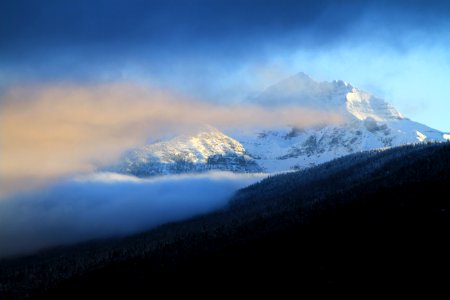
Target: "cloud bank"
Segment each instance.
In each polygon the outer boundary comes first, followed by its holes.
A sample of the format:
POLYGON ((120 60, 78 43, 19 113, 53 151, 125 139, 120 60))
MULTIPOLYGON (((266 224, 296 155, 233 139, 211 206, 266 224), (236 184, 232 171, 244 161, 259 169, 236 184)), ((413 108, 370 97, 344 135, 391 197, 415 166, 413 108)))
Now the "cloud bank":
POLYGON ((210 212, 224 206, 232 194, 238 189, 262 179, 264 175, 250 175, 221 172, 193 175, 168 176, 150 179, 144 179, 111 173, 101 173, 63 181, 34 193, 19 195, 0 201, 0 257, 30 253, 37 250, 58 245, 71 244, 92 239, 121 236, 149 229, 164 223, 185 219, 195 215, 210 212))
POLYGON ((75 173, 92 171, 98 166, 111 163, 124 151, 132 147, 144 144, 148 138, 156 138, 166 134, 192 130, 201 125, 208 124, 224 129, 249 127, 282 126, 289 124, 301 127, 340 121, 340 116, 331 112, 321 112, 299 107, 266 108, 254 105, 224 105, 197 100, 165 91, 142 87, 130 84, 107 84, 103 85, 67 85, 11 89, 0 98, 0 196, 50 179, 75 173))
POLYGON ((449 100, 450 88, 445 82, 450 70, 449 40, 450 22, 450 2, 439 0, 313 0, 240 0, 188 0, 137 0, 61 1, 45 0, 37 1, 17 0, 0 4, 0 92, 15 84, 20 85, 32 82, 74 81, 82 84, 131 80, 175 89, 195 96, 227 102, 244 98, 257 92, 280 79, 301 71, 321 80, 342 79, 379 96, 384 96, 409 117, 447 132, 450 127, 445 114, 450 108, 449 100), (281 70, 267 77, 267 70, 275 68, 281 70))

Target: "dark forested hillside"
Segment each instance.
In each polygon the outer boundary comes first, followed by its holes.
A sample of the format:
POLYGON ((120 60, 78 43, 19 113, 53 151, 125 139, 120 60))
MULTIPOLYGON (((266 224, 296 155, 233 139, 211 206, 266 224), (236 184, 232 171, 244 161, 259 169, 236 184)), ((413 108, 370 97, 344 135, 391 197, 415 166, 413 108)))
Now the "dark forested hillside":
POLYGON ((450 265, 448 239, 450 231, 450 143, 405 146, 382 151, 374 151, 350 155, 310 169, 271 177, 238 192, 225 210, 183 222, 164 225, 154 230, 127 238, 94 242, 46 251, 30 257, 6 260, 0 263, 0 294, 5 297, 24 297, 61 298, 100 295, 131 295, 136 292, 151 295, 163 290, 167 295, 201 290, 203 286, 214 287, 225 293, 243 287, 264 293, 282 285, 281 291, 297 292, 312 289, 319 291, 366 287, 368 291, 391 287, 407 287, 430 285, 445 287, 450 282, 448 272, 450 265))

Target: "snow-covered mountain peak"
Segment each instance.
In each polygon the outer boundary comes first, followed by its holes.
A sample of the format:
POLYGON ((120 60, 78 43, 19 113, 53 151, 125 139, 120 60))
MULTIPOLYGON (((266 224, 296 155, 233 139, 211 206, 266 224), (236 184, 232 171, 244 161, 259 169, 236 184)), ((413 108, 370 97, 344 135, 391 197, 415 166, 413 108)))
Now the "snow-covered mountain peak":
POLYGON ((260 94, 256 99, 258 103, 271 106, 286 105, 296 105, 317 110, 331 111, 341 113, 350 120, 354 119, 363 120, 370 118, 379 121, 383 121, 403 118, 401 114, 393 107, 383 100, 352 86, 351 84, 341 80, 327 81, 316 81, 304 73, 300 73, 283 80, 276 84, 269 87, 260 94))
POLYGON ((381 99, 377 98, 370 94, 366 92, 360 90, 356 88, 352 88, 352 90, 346 94, 346 111, 359 120, 372 119, 379 122, 398 119, 402 119, 403 117, 393 106, 381 99))
POLYGON ((211 155, 224 155, 230 153, 241 155, 245 155, 245 149, 240 143, 213 127, 208 125, 204 125, 198 128, 196 132, 189 134, 183 134, 175 137, 169 140, 151 144, 133 150, 127 155, 135 158, 139 157, 142 162, 155 159, 162 163, 173 163, 181 158, 186 159, 193 163, 205 163, 211 155))
POLYGON ((204 125, 197 129, 196 133, 188 135, 186 134, 178 136, 168 141, 161 142, 145 146, 140 149, 147 153, 154 153, 164 162, 173 162, 174 158, 173 153, 175 156, 187 153, 193 163, 204 163, 212 155, 224 155, 230 153, 241 155, 245 155, 245 149, 239 142, 226 135, 214 127, 208 125, 204 125))
POLYGON ((349 84, 343 81, 322 82, 316 81, 304 73, 300 73, 283 80, 267 88, 255 99, 258 103, 266 105, 280 105, 293 104, 301 106, 327 108, 335 108, 340 105, 344 104, 346 94, 351 91, 353 87, 349 84))
POLYGON ((270 127, 230 133, 234 139, 211 126, 205 125, 200 127, 195 131, 143 146, 129 151, 117 164, 107 170, 140 176, 148 176, 192 172, 200 172, 214 169, 238 172, 276 172, 309 167, 355 152, 429 141, 446 141, 450 135, 405 118, 392 106, 384 101, 341 80, 326 82, 318 82, 302 72, 267 88, 254 101, 267 107, 274 106, 293 105, 318 110, 340 113, 344 116, 344 123, 332 124, 307 128, 294 128, 287 125, 281 128, 270 127))
POLYGON ((213 169, 218 169, 239 172, 257 172, 262 171, 252 158, 247 154, 245 149, 241 143, 209 125, 199 127, 195 133, 180 135, 168 140, 150 144, 128 151, 122 158, 118 164, 107 168, 106 170, 135 175, 140 176, 146 176, 205 171, 213 169))

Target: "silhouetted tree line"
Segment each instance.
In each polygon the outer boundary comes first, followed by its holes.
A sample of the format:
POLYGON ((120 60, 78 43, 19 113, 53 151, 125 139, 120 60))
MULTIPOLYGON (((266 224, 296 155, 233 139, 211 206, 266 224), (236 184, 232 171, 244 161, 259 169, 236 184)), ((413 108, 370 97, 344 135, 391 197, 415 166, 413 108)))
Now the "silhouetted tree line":
MULTIPOLYGON (((247 251, 257 253, 261 248, 255 241, 275 241, 286 244, 292 239, 301 240, 305 232, 302 226, 325 225, 332 229, 341 225, 356 228, 365 225, 380 224, 384 226, 438 224, 448 232, 450 221, 449 212, 450 192, 450 143, 426 143, 352 154, 305 170, 272 176, 239 191, 231 201, 228 207, 223 210, 182 222, 167 224, 153 230, 127 238, 96 241, 75 246, 51 249, 29 257, 5 260, 0 263, 0 295, 23 298, 37 293, 43 295, 65 280, 88 274, 99 281, 112 279, 110 274, 124 274, 132 277, 137 266, 149 274, 170 270, 178 270, 183 266, 190 268, 202 266, 208 268, 220 266, 224 268, 246 263, 238 254, 247 251), (218 258, 204 258, 214 257, 214 253, 226 253, 218 258), (223 249, 238 249, 236 254, 231 255, 232 251, 223 249)), ((281 259, 285 266, 305 258, 287 249, 274 246, 274 242, 266 242, 265 247, 274 252, 263 252, 265 256, 255 264, 256 268, 273 266, 271 260, 281 259)), ((307 255, 316 255, 317 248, 307 255)), ((325 254, 319 251, 321 260, 325 254)))

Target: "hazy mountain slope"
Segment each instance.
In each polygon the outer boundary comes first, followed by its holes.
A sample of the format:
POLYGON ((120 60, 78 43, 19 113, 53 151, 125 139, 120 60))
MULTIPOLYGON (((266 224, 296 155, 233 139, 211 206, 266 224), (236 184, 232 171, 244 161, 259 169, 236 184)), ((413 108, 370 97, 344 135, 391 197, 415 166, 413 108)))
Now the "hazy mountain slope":
POLYGON ((275 106, 292 105, 324 111, 330 111, 341 114, 345 120, 342 124, 304 128, 291 128, 287 123, 285 128, 259 128, 249 132, 235 131, 226 135, 213 127, 207 126, 193 135, 179 137, 169 140, 148 145, 129 151, 118 164, 109 170, 141 176, 147 176, 176 173, 196 172, 214 169, 242 172, 276 172, 303 168, 315 165, 352 153, 374 149, 428 141, 444 141, 450 137, 439 131, 405 118, 390 104, 343 81, 317 82, 302 72, 268 88, 252 101, 265 106, 275 106))
POLYGON ((300 105, 303 107, 342 113, 346 118, 350 120, 355 118, 361 120, 371 118, 377 121, 383 121, 393 119, 403 119, 402 115, 393 107, 384 101, 366 92, 360 90, 341 80, 337 80, 330 82, 322 82, 316 81, 302 72, 283 80, 267 88, 253 100, 257 103, 272 106, 287 105, 300 105))
POLYGON ((380 148, 391 147, 427 141, 444 141, 443 134, 422 124, 405 119, 376 122, 372 119, 367 119, 363 121, 353 120, 339 126, 326 126, 318 128, 269 130, 262 133, 258 133, 243 135, 238 138, 250 154, 255 157, 258 164, 269 172, 281 171, 291 169, 300 169, 322 163, 338 157, 357 152, 380 148))
POLYGON ((130 150, 121 160, 117 165, 106 168, 106 170, 138 176, 148 176, 181 173, 198 172, 216 169, 237 172, 260 172, 261 170, 255 162, 246 152, 243 146, 237 141, 224 134, 211 126, 203 126, 197 133, 190 135, 185 135, 176 137, 169 140, 146 145, 136 149, 130 150))
POLYGON ((299 169, 325 162, 347 154, 379 148, 396 146, 427 141, 446 141, 446 136, 441 132, 403 117, 392 105, 366 92, 362 91, 343 81, 323 82, 317 82, 302 72, 268 88, 253 100, 266 105, 280 106, 288 104, 320 110, 339 112, 344 118, 343 124, 323 126, 312 128, 298 128, 270 129, 242 134, 235 136, 252 156, 256 157, 259 165, 269 172, 281 171, 291 169, 299 169))
POLYGON ((64 295, 83 296, 95 294, 110 295, 140 293, 151 294, 156 291, 181 292, 200 283, 223 289, 223 277, 247 284, 228 286, 227 290, 249 288, 248 277, 257 280, 259 288, 282 283, 291 293, 299 288, 352 288, 356 287, 386 288, 390 285, 435 284, 440 285, 448 282, 448 272, 438 273, 450 267, 447 238, 450 225, 450 143, 398 147, 382 151, 373 151, 347 156, 307 170, 274 176, 240 191, 227 209, 180 223, 169 224, 143 234, 120 240, 105 241, 58 249, 27 258, 1 262, 0 279, 4 293, 19 294, 35 289, 41 292, 59 282, 57 289, 43 295, 47 300, 50 295, 56 298, 64 295), (184 289, 170 289, 175 285, 184 289), (62 283, 63 278, 73 278, 62 283))

